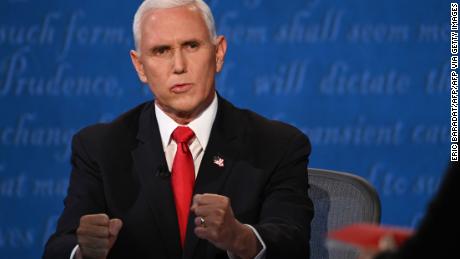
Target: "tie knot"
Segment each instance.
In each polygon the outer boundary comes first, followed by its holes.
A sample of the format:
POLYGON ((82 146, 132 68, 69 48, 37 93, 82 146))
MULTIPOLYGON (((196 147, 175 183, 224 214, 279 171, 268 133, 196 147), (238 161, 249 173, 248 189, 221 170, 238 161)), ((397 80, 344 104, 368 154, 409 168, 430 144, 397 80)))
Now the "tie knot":
POLYGON ((188 143, 195 135, 193 131, 188 127, 183 126, 179 126, 173 131, 172 135, 172 139, 177 143, 188 143))

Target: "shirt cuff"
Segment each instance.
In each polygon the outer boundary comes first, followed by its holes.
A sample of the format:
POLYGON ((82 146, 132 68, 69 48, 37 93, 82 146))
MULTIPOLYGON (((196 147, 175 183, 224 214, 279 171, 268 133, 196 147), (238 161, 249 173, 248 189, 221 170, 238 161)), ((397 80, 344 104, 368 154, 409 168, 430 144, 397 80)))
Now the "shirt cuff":
MULTIPOLYGON (((255 259, 264 259, 265 257, 266 246, 263 240, 257 231, 253 226, 246 224, 245 225, 247 226, 253 231, 261 245, 262 245, 262 249, 260 251, 254 258, 255 259)), ((237 257, 233 254, 231 252, 227 251, 227 254, 230 259, 237 259, 237 257)))
POLYGON ((73 249, 70 256, 70 259, 76 259, 75 255, 76 255, 77 250, 79 249, 79 245, 77 244, 73 249))

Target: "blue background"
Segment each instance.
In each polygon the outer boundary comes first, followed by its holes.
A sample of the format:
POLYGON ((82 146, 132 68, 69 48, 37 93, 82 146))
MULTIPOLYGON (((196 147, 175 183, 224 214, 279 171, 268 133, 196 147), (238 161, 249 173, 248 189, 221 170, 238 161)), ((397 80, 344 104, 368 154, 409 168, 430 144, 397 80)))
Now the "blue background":
MULTIPOLYGON (((220 93, 238 106, 252 109, 266 116, 293 124, 310 136, 313 147, 310 166, 352 172, 369 180, 378 190, 383 206, 382 223, 412 227, 416 226, 436 189, 449 158, 450 107, 449 96, 450 26, 450 4, 446 1, 431 0, 411 1, 390 0, 386 1, 256 0, 208 0, 214 12, 218 32, 227 36, 229 47, 224 70, 219 76, 217 85, 220 93)), ((0 258, 38 258, 48 237, 54 230, 56 218, 61 212, 70 170, 69 140, 78 129, 93 123, 108 121, 139 103, 152 98, 147 88, 139 82, 129 58, 129 51, 133 46, 131 28, 132 18, 141 1, 62 1, 0 0, 0 258)))

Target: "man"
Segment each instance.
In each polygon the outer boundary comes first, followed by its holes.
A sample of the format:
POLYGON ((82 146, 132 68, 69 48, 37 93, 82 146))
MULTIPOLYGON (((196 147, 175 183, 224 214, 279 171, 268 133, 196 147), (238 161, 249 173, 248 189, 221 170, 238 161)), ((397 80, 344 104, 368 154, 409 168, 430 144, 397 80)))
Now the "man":
POLYGON ((312 205, 307 196, 306 165, 310 149, 309 141, 300 131, 288 125, 265 119, 249 111, 238 109, 216 94, 215 87, 215 74, 221 71, 227 46, 224 36, 216 36, 213 18, 208 6, 202 0, 146 0, 136 12, 133 28, 137 51, 131 51, 131 58, 141 81, 147 84, 155 96, 154 102, 147 102, 124 114, 111 123, 92 126, 82 130, 74 136, 72 144, 72 173, 64 211, 60 218, 56 232, 47 243, 44 258, 299 258, 308 258, 309 225, 312 217, 312 205))

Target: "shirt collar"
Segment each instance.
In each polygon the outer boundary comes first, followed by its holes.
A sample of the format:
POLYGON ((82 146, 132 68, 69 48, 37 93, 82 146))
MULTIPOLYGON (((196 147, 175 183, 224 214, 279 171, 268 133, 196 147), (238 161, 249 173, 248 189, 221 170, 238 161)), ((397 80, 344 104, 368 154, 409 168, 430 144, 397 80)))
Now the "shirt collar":
MULTIPOLYGON (((211 129, 217 113, 218 101, 216 92, 214 98, 210 105, 196 118, 187 125, 189 127, 194 131, 195 135, 199 142, 204 151, 205 150, 209 140, 211 129)), ((155 102, 155 111, 156 117, 158 124, 162 142, 164 150, 169 144, 171 139, 171 135, 175 128, 179 126, 185 126, 179 124, 163 112, 155 102)))

